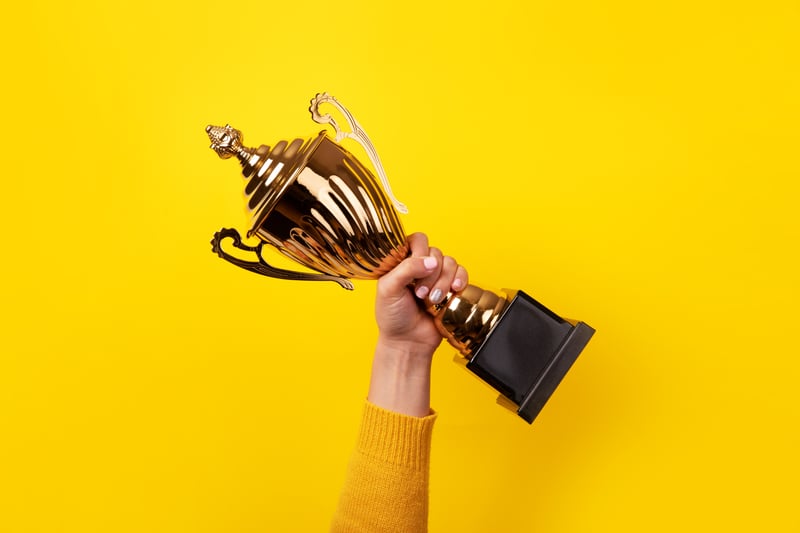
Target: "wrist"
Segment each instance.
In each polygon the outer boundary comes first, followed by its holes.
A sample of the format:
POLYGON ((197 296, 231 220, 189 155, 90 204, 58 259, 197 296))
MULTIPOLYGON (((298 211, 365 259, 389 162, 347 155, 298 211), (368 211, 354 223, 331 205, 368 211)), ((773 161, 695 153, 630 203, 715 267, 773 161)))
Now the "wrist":
POLYGON ((425 367, 429 367, 434 353, 438 346, 423 342, 416 341, 405 338, 394 338, 379 334, 376 344, 375 357, 388 359, 402 361, 414 366, 425 367))
POLYGON ((374 357, 368 399, 371 403, 388 410, 413 416, 426 416, 430 414, 430 380, 433 349, 423 344, 379 338, 374 357))

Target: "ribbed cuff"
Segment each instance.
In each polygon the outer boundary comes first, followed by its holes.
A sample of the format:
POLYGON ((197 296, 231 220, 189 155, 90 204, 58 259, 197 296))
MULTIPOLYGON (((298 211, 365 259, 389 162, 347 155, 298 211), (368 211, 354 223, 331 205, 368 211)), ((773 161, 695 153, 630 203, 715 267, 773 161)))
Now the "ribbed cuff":
POLYGON ((357 445, 358 451, 368 456, 417 471, 428 472, 430 460, 430 449, 433 426, 437 416, 435 412, 425 417, 415 417, 386 410, 366 401, 357 445))

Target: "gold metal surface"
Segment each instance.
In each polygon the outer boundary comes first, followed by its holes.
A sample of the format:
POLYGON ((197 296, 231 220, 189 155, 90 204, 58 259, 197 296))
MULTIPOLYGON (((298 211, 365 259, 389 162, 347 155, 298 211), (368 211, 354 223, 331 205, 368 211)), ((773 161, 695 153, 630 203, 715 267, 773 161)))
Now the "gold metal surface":
POLYGON ((464 356, 469 358, 485 339, 487 335, 500 318, 507 305, 513 298, 513 293, 505 297, 473 285, 469 285, 458 293, 449 292, 441 303, 428 307, 427 311, 434 316, 434 321, 441 334, 464 356))

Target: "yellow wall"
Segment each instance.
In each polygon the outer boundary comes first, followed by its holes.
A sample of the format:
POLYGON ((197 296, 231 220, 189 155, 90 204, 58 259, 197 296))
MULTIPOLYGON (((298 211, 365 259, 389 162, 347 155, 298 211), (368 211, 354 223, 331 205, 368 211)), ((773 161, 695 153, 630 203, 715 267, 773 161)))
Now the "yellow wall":
POLYGON ((0 532, 184 532, 325 531, 334 507, 365 393, 374 329, 371 316, 374 284, 360 281, 352 294, 332 285, 272 281, 237 269, 211 255, 208 239, 222 225, 246 229, 236 163, 216 159, 203 132, 206 123, 232 123, 253 145, 317 133, 305 107, 316 91, 328 91, 349 106, 378 147, 398 197, 410 206, 405 229, 427 231, 435 242, 470 268, 473 281, 488 287, 523 288, 559 313, 590 322, 599 332, 532 427, 494 405, 494 393, 451 362, 453 350, 443 345, 435 363, 434 405, 441 414, 434 437, 431 531, 800 531, 796 508, 800 467, 798 323, 798 122, 800 9, 795 1, 771 2, 450 2, 258 2, 79 2, 10 3, 2 13, 2 224, 4 229, 0 377, 0 532))

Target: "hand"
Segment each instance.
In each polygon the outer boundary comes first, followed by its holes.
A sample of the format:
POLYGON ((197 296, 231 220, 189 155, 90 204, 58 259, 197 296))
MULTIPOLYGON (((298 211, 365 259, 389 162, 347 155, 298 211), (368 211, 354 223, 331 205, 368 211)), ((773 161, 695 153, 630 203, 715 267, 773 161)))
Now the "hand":
POLYGON ((368 399, 375 404, 393 411, 425 417, 430 411, 429 403, 430 391, 430 369, 433 353, 443 339, 434 324, 432 316, 425 311, 424 306, 441 302, 449 291, 457 292, 467 286, 468 278, 467 271, 451 257, 443 255, 439 249, 429 246, 427 237, 421 233, 415 233, 408 238, 411 255, 378 281, 375 313, 379 332, 368 399))

